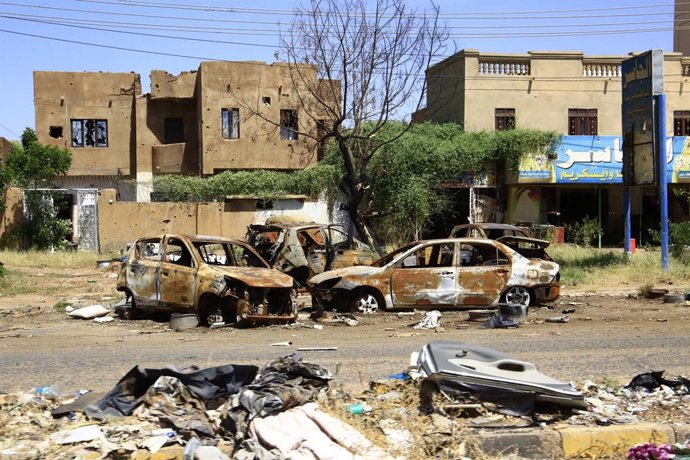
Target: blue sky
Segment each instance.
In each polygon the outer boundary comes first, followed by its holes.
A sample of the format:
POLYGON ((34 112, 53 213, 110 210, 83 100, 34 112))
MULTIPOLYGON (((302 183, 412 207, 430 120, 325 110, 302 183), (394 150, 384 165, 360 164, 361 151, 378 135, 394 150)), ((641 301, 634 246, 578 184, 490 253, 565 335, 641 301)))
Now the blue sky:
MULTIPOLYGON (((198 68, 199 62, 206 59, 275 61, 276 53, 280 53, 279 32, 287 27, 291 20, 290 12, 299 2, 290 0, 245 2, 233 0, 17 0, 10 2, 0 2, 0 54, 3 64, 0 75, 0 136, 17 140, 23 129, 34 125, 33 89, 32 71, 36 70, 136 72, 141 75, 144 93, 149 91, 148 75, 153 68, 175 73, 198 68), (152 35, 174 36, 178 39, 158 37, 152 35)), ((657 48, 672 52, 673 0, 597 0, 581 0, 576 3, 558 0, 507 1, 503 0, 438 0, 442 18, 452 38, 450 49, 476 48, 483 52, 523 53, 532 50, 556 50, 583 51, 587 54, 623 54, 657 48)), ((429 4, 419 0, 409 0, 407 4, 425 7, 429 4)))

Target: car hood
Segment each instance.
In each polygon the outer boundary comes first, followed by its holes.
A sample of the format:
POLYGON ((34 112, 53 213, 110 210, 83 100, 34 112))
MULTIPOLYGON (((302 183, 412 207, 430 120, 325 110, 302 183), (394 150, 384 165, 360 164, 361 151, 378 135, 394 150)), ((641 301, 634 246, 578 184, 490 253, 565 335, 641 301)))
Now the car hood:
POLYGON ((215 266, 210 268, 216 272, 223 275, 237 280, 254 287, 282 287, 286 288, 293 287, 294 281, 292 277, 274 269, 250 267, 223 267, 215 266))
POLYGON ((319 284, 327 280, 332 279, 337 277, 362 276, 372 275, 381 272, 384 268, 371 266, 353 266, 329 271, 313 276, 315 277, 310 278, 308 282, 313 285, 319 284))

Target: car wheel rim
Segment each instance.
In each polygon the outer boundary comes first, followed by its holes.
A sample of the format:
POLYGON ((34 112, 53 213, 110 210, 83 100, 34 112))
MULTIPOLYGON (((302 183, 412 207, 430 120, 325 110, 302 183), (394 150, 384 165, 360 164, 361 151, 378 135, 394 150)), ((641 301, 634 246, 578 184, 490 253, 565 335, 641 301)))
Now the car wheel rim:
POLYGON ((367 294, 358 298, 356 305, 357 310, 362 313, 367 314, 371 314, 377 311, 379 307, 376 297, 371 294, 367 294))
POLYGON ((513 306, 517 306, 519 305, 524 306, 528 306, 530 301, 530 296, 529 292, 526 288, 520 287, 512 287, 506 294, 506 300, 509 305, 513 306))

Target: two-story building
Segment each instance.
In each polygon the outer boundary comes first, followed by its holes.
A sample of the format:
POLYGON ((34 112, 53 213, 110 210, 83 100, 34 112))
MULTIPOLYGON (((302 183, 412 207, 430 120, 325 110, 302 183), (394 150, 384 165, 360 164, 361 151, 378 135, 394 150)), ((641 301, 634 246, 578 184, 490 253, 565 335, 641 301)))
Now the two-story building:
MULTIPOLYGON (((427 106, 419 115, 430 121, 460 123, 469 131, 487 131, 519 128, 553 130, 563 135, 556 154, 551 157, 538 152, 524 161, 517 174, 499 177, 496 190, 490 187, 479 191, 505 206, 496 214, 508 222, 550 223, 558 225, 576 222, 586 216, 600 219, 610 242, 622 241, 624 189, 622 185, 621 62, 629 56, 588 56, 580 52, 536 51, 523 54, 494 54, 465 49, 431 67, 427 72, 427 106)), ((690 147, 685 136, 690 135, 690 58, 678 53, 666 53, 664 57, 664 91, 666 95, 666 111, 670 177, 674 184, 683 183, 685 156, 690 156, 690 147)), ((634 188, 632 196, 633 236, 644 240, 648 237, 642 230, 659 224, 655 215, 657 190, 651 188, 634 188)), ((689 219, 687 200, 678 194, 672 194, 671 213, 675 219, 689 219)))
MULTIPOLYGON (((317 161, 319 149, 314 139, 318 133, 318 111, 311 106, 310 93, 305 88, 295 87, 287 63, 266 64, 253 62, 202 62, 197 70, 174 75, 158 70, 151 71, 151 93, 142 94, 140 76, 134 73, 34 71, 35 128, 40 142, 70 149, 74 156, 67 177, 61 178, 61 186, 73 188, 116 188, 124 200, 148 201, 154 175, 175 174, 207 176, 226 170, 258 169, 289 170, 301 169, 317 161), (303 111, 310 108, 309 116, 303 111)), ((318 81, 315 67, 305 64, 299 69, 303 80, 318 81)))

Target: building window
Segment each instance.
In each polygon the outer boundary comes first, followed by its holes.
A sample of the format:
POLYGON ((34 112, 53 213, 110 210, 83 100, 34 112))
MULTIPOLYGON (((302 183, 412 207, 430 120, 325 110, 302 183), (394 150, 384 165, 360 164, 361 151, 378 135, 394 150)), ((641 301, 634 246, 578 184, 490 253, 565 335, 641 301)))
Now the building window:
POLYGON ((298 140, 298 119, 296 110, 286 110, 282 109, 284 110, 280 110, 280 135, 281 139, 286 140, 298 140))
POLYGON ((569 122, 568 133, 570 135, 598 135, 597 109, 568 109, 568 116, 569 122))
POLYGON ((93 119, 71 119, 72 137, 72 147, 108 147, 108 133, 107 120, 93 119))
POLYGON ((510 130, 515 129, 515 108, 495 108, 495 130, 498 131, 510 130))
POLYGON ((61 126, 50 126, 49 129, 49 134, 51 138, 59 139, 63 137, 63 127, 61 126))
POLYGON ((674 136, 690 136, 690 111, 674 111, 674 136))
POLYGON ((240 133, 239 108, 232 108, 230 109, 221 109, 222 125, 222 137, 225 139, 240 139, 240 133))
POLYGON ((164 120, 164 140, 165 144, 182 143, 184 142, 184 126, 182 118, 170 118, 166 117, 164 120))

